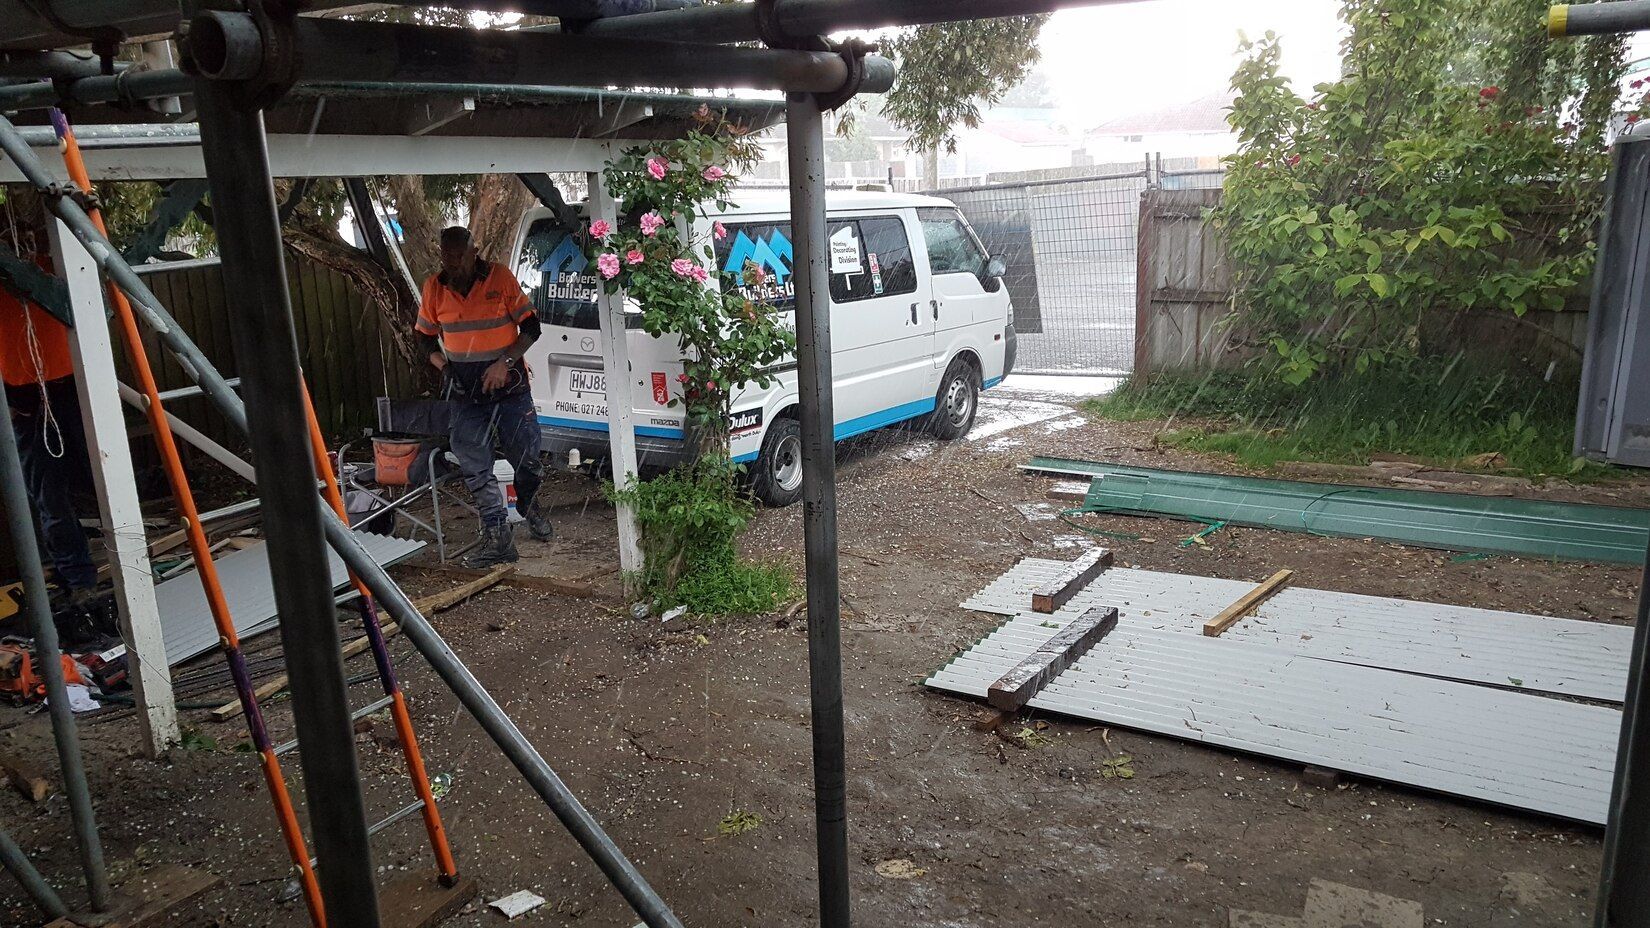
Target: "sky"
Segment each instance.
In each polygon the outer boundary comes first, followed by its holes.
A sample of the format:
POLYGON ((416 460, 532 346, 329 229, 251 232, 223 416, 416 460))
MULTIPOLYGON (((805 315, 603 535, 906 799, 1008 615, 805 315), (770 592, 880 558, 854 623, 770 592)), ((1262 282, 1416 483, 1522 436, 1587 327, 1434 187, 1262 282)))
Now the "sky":
POLYGON ((1227 89, 1236 64, 1240 30, 1256 39, 1270 29, 1281 37, 1284 73, 1304 95, 1314 84, 1338 77, 1341 30, 1338 0, 1146 0, 1058 11, 1043 30, 1039 43, 1043 56, 1041 65, 1069 127, 1081 131, 1118 116, 1184 102, 1227 89))

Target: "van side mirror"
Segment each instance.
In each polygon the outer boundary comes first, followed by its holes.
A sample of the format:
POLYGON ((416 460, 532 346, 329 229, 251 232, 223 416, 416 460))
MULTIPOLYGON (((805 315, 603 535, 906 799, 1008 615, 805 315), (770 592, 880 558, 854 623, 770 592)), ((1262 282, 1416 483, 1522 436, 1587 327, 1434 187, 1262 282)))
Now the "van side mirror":
POLYGON ((1004 259, 998 256, 990 256, 986 266, 985 275, 990 278, 999 278, 1005 276, 1007 272, 1007 268, 1004 259))

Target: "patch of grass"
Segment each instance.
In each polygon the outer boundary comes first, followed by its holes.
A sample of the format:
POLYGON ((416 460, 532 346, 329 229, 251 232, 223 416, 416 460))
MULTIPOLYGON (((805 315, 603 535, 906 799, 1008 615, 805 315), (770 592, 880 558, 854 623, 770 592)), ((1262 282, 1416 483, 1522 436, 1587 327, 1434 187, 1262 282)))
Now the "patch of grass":
POLYGON ((717 826, 717 832, 720 836, 729 837, 745 833, 754 830, 763 824, 763 818, 757 813, 741 810, 736 810, 731 812, 720 821, 717 826))
POLYGON ((1261 370, 1222 371, 1195 378, 1160 376, 1138 386, 1127 383, 1109 395, 1082 403, 1085 413, 1120 421, 1169 420, 1158 440, 1190 450, 1228 455, 1249 468, 1268 469, 1283 461, 1364 464, 1379 453, 1408 455, 1438 466, 1467 470, 1487 468, 1531 476, 1556 475, 1579 481, 1617 476, 1620 470, 1571 456, 1577 388, 1572 379, 1550 382, 1526 375, 1489 371, 1462 361, 1424 360, 1404 364, 1394 363, 1364 372, 1322 377, 1294 387, 1261 370), (1180 419, 1198 420, 1176 429, 1180 419))
POLYGON ((775 611, 784 603, 797 597, 797 588, 792 572, 783 564, 746 561, 731 556, 714 559, 691 559, 672 590, 661 591, 660 607, 666 609, 685 604, 691 613, 701 615, 753 615, 775 611))

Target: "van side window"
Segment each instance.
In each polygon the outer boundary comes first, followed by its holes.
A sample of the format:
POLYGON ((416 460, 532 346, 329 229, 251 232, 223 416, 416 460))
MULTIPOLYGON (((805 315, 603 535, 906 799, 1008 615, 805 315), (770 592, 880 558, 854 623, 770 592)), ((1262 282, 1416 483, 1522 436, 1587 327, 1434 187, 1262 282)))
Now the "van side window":
POLYGON ((782 312, 793 311, 795 307, 795 286, 792 278, 794 259, 789 222, 727 223, 728 234, 714 243, 714 251, 724 293, 736 291, 749 299, 770 304, 782 312), (748 263, 753 263, 763 272, 761 281, 745 279, 744 271, 748 263))
POLYGON ((889 296, 913 293, 917 289, 915 266, 904 222, 896 217, 879 217, 859 220, 860 229, 873 296, 889 296))
POLYGON ((927 207, 917 209, 927 248, 932 274, 937 275, 948 273, 967 273, 983 279, 987 258, 968 227, 956 210, 952 209, 927 207))
POLYGON ((829 289, 832 303, 843 304, 873 297, 871 276, 868 270, 863 241, 857 221, 831 221, 827 228, 827 249, 829 289))

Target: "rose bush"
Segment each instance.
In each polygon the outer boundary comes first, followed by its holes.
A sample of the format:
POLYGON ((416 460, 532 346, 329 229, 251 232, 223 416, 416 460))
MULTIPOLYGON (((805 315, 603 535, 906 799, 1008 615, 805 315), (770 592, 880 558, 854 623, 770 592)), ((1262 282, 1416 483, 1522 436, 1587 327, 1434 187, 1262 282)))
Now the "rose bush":
MULTIPOLYGON (((732 395, 749 385, 771 386, 776 366, 795 350, 795 336, 772 305, 744 297, 717 272, 714 242, 727 234, 721 222, 713 222, 710 235, 694 235, 695 219, 708 218, 710 206, 725 210, 738 173, 754 165, 761 152, 742 129, 701 108, 698 128, 680 139, 629 150, 604 170, 605 185, 620 205, 621 217, 615 229, 598 220, 586 236, 588 254, 598 268, 606 292, 636 300, 642 329, 652 336, 676 341, 685 366, 668 404, 684 410, 698 458, 670 473, 612 494, 636 507, 648 564, 638 586, 659 605, 685 601, 695 612, 763 611, 791 592, 788 573, 778 568, 740 562, 733 543, 753 512, 738 482, 740 468, 729 460, 729 418, 732 395)), ((747 266, 748 280, 760 275, 753 266, 747 266)))

